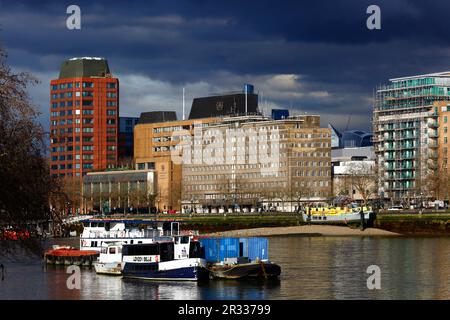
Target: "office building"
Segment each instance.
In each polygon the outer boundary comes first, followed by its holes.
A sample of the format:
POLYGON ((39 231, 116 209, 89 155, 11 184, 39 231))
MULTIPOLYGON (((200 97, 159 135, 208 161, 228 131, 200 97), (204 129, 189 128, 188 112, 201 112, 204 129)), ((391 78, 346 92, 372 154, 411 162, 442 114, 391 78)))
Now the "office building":
POLYGON ((93 172, 87 173, 83 178, 83 188, 82 192, 83 202, 83 212, 88 213, 92 211, 106 213, 124 213, 147 212, 152 212, 155 207, 156 184, 155 173, 153 170, 125 170, 123 171, 115 171, 93 172))
POLYGON ((118 136, 118 158, 119 166, 121 162, 133 161, 134 153, 133 147, 134 145, 134 126, 138 123, 139 117, 119 117, 118 136))
POLYGON ((100 58, 84 57, 68 59, 62 63, 58 79, 51 80, 50 87, 50 136, 51 158, 50 168, 52 176, 67 177, 80 177, 91 171, 103 170, 116 165, 118 156, 118 137, 119 89, 119 80, 113 77, 110 71, 107 60, 100 58))
POLYGON ((141 170, 148 169, 156 171, 157 190, 156 205, 160 211, 181 210, 181 164, 177 164, 172 161, 172 156, 171 152, 174 151, 179 141, 174 135, 178 132, 185 130, 193 135, 194 124, 205 126, 218 120, 218 118, 213 118, 189 120, 177 120, 176 113, 167 111, 150 112, 142 113, 138 122, 134 129, 134 154, 136 169, 141 170))
POLYGON ((204 97, 194 98, 192 104, 189 116, 189 120, 229 116, 239 116, 251 114, 259 114, 258 105, 258 95, 254 93, 254 88, 252 85, 246 84, 243 91, 220 94, 204 97))
POLYGON ((327 201, 331 195, 331 140, 329 128, 320 128, 320 117, 311 115, 291 117, 280 120, 275 120, 258 115, 259 116, 225 117, 219 122, 210 124, 200 129, 201 136, 193 139, 192 150, 188 152, 192 159, 184 159, 182 170, 182 199, 183 211, 208 212, 214 213, 231 210, 248 211, 264 210, 295 211, 301 202, 314 202, 327 201))

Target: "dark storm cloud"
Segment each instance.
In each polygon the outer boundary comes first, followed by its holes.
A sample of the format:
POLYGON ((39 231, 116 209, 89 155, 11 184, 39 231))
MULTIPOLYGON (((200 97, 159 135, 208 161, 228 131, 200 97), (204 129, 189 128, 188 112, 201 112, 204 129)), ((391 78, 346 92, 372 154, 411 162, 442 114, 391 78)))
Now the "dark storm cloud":
POLYGON ((32 95, 42 107, 44 119, 48 113, 48 80, 57 77, 59 65, 64 59, 75 56, 102 56, 108 58, 112 72, 121 76, 121 111, 129 115, 148 109, 177 108, 180 86, 187 86, 191 95, 239 89, 244 81, 254 83, 267 101, 267 106, 288 107, 304 112, 322 114, 324 121, 333 120, 338 126, 345 126, 350 113, 352 118, 351 127, 370 130, 371 100, 374 87, 392 77, 450 69, 450 34, 446 23, 450 5, 447 1, 375 1, 355 0, 333 1, 178 1, 75 1, 82 9, 82 30, 69 32, 65 26, 67 3, 59 1, 0 1, 0 39, 10 54, 9 61, 16 69, 33 71, 42 78, 44 84, 32 90, 32 95), (371 31, 366 28, 366 9, 372 3, 381 7, 382 30, 371 31))

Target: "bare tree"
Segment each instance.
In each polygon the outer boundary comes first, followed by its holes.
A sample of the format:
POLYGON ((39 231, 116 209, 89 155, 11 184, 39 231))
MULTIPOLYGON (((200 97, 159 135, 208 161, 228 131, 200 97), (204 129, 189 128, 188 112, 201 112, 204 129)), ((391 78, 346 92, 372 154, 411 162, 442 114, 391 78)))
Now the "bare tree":
POLYGON ((44 156, 46 147, 44 141, 45 134, 42 127, 37 121, 38 111, 31 103, 27 91, 27 85, 38 83, 36 79, 25 73, 14 74, 6 62, 7 55, 0 47, 0 189, 0 223, 20 225, 26 225, 29 221, 44 220, 50 218, 49 198, 54 184, 50 176, 48 164, 44 156))
POLYGON ((377 188, 375 172, 373 169, 373 165, 366 162, 360 161, 351 165, 348 172, 351 177, 353 186, 356 190, 361 196, 365 205, 366 205, 369 199, 375 196, 377 192, 377 188))

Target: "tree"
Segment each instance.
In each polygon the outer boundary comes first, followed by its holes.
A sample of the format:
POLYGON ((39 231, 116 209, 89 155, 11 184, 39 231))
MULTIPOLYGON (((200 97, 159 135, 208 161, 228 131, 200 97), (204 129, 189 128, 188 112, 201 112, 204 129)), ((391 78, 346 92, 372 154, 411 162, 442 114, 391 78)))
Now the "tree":
POLYGON ((368 200, 376 195, 377 191, 376 177, 375 172, 372 164, 365 162, 362 161, 352 164, 348 170, 348 173, 352 180, 352 184, 356 190, 361 196, 365 205, 367 204, 368 200))
POLYGON ((13 73, 6 62, 7 55, 0 47, 0 182, 0 223, 19 225, 25 225, 31 221, 42 220, 47 220, 50 216, 49 199, 54 183, 49 173, 48 164, 44 157, 45 152, 44 131, 42 127, 37 121, 38 111, 31 103, 27 92, 27 85, 38 83, 36 79, 25 73, 13 73))

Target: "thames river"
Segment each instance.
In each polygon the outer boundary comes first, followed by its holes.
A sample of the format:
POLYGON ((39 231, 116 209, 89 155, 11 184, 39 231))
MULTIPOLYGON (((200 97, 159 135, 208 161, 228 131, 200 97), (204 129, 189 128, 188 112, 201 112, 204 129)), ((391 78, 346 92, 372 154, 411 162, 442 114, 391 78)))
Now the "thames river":
MULTIPOLYGON (((262 282, 250 281, 212 281, 200 284, 194 283, 156 282, 137 280, 124 280, 119 277, 113 277, 97 275, 93 269, 82 268, 81 279, 81 289, 68 290, 66 282, 69 275, 64 267, 45 267, 40 256, 16 249, 0 255, 0 261, 6 268, 3 281, 0 281, 0 299, 150 299, 194 299, 198 300, 215 299, 450 299, 450 238, 440 237, 327 237, 284 236, 269 238, 269 258, 281 266, 282 272, 279 281, 262 282), (369 290, 367 286, 367 268, 372 265, 379 266, 381 273, 381 289, 369 290)), ((77 239, 58 239, 44 243, 47 248, 53 243, 78 245, 77 239)))

